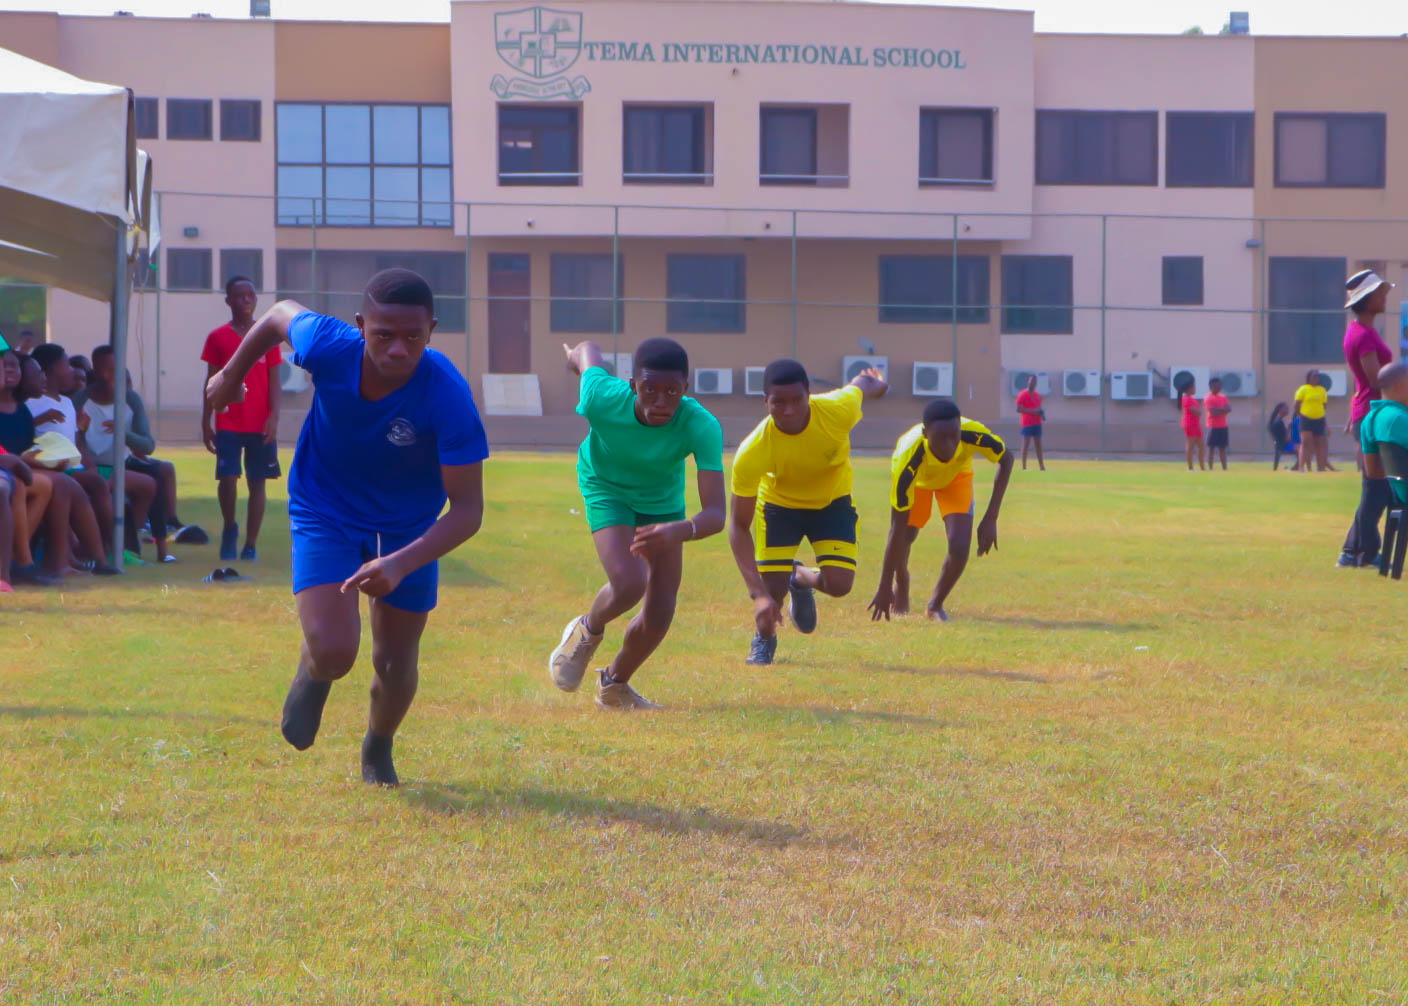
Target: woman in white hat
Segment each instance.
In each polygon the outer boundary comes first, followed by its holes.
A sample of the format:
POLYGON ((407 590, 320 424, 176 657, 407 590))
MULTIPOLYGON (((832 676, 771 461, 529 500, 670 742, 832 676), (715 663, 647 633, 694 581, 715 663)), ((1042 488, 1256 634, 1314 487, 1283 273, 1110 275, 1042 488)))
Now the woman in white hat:
MULTIPOLYGON (((1375 327, 1375 321, 1386 309, 1388 292, 1394 287, 1371 270, 1360 270, 1346 281, 1347 298, 1345 307, 1354 314, 1347 327, 1343 345, 1346 362, 1355 379, 1356 389, 1345 430, 1353 435, 1357 453, 1359 449, 1359 426, 1369 410, 1370 402, 1379 396, 1377 384, 1379 370, 1392 360, 1392 353, 1375 327)), ((1381 544, 1380 520, 1391 499, 1388 480, 1364 477, 1361 486, 1361 500, 1337 563, 1341 567, 1370 565, 1375 561, 1381 544)))

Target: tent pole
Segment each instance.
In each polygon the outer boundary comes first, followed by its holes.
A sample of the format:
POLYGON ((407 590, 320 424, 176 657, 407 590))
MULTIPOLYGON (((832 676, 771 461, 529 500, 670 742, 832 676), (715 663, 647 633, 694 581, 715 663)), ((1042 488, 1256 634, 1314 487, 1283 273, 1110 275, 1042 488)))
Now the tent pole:
POLYGON ((127 424, 126 413, 126 376, 130 282, 127 252, 127 236, 125 222, 117 219, 114 247, 114 283, 110 306, 110 343, 113 347, 115 364, 113 466, 112 483, 114 519, 112 562, 119 569, 123 568, 125 521, 125 468, 127 424))

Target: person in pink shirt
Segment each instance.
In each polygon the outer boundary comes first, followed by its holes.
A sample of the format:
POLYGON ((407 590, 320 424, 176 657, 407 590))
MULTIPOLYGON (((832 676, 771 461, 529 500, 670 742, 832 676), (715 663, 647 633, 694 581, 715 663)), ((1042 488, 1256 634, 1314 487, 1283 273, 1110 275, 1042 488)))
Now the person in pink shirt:
POLYGON ((1202 407, 1196 395, 1196 382, 1190 381, 1179 390, 1178 408, 1180 408, 1182 428, 1185 439, 1185 450, 1188 470, 1193 470, 1193 459, 1196 451, 1199 470, 1207 470, 1206 454, 1201 425, 1201 413, 1202 407))
MULTIPOLYGON (((1347 296, 1346 307, 1354 316, 1348 325, 1343 345, 1346 362, 1355 379, 1356 387, 1345 432, 1352 433, 1358 446, 1360 425, 1368 413, 1371 401, 1379 397, 1378 374, 1381 368, 1392 360, 1392 354, 1375 327, 1376 318, 1386 309, 1388 292, 1394 287, 1371 270, 1360 270, 1346 281, 1347 296)), ((1375 565, 1382 540, 1379 528, 1380 521, 1392 498, 1387 478, 1370 478, 1365 472, 1361 482, 1361 500, 1337 561, 1341 568, 1375 565)))
POLYGON ((1038 377, 1034 374, 1029 377, 1026 388, 1017 394, 1015 403, 1020 416, 1022 443, 1022 469, 1026 469, 1029 448, 1034 442, 1040 471, 1045 469, 1042 441, 1044 414, 1042 395, 1037 390, 1038 377))
POLYGON ((1210 470, 1219 458, 1224 471, 1228 469, 1227 452, 1229 441, 1229 426, 1227 417, 1231 410, 1228 398, 1222 392, 1222 383, 1219 377, 1212 377, 1209 382, 1209 392, 1203 399, 1204 412, 1207 418, 1207 429, 1208 463, 1210 470))

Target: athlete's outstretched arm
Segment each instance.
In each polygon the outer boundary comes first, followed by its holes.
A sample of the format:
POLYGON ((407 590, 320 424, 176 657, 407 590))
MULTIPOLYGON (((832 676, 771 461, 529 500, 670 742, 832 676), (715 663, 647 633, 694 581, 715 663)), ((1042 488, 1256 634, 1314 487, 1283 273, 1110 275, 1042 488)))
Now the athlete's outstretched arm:
POLYGON ((903 576, 907 578, 907 565, 911 541, 908 511, 895 510, 891 507, 891 520, 884 554, 880 580, 875 594, 868 606, 873 621, 890 620, 895 598, 895 586, 897 577, 903 576))
POLYGON ((781 610, 766 588, 762 577, 757 569, 754 544, 751 528, 757 503, 756 498, 732 494, 729 535, 731 549, 753 604, 755 621, 760 632, 766 636, 774 635, 782 620, 781 610))
POLYGON ((442 479, 449 501, 449 508, 423 535, 391 554, 368 561, 342 585, 342 592, 356 589, 372 597, 384 596, 394 590, 407 575, 450 552, 478 532, 482 523, 483 510, 482 461, 466 465, 441 465, 442 479))
POLYGON ((604 366, 604 357, 598 344, 590 340, 586 340, 573 347, 563 344, 569 370, 579 376, 590 368, 604 366))
POLYGON ((243 383, 252 368, 275 347, 289 339, 289 326, 296 316, 308 309, 290 299, 277 303, 255 322, 223 369, 209 377, 206 388, 206 401, 213 411, 218 412, 243 399, 243 383))
POLYGON ((1009 483, 1013 465, 1013 456, 1011 450, 1006 450, 997 464, 997 470, 989 503, 984 516, 978 526, 978 555, 983 557, 989 550, 997 548, 997 522, 1000 509, 1009 483))
POLYGON ((859 374, 849 383, 860 388, 865 399, 877 399, 884 396, 889 388, 888 383, 881 371, 877 368, 868 368, 859 374))

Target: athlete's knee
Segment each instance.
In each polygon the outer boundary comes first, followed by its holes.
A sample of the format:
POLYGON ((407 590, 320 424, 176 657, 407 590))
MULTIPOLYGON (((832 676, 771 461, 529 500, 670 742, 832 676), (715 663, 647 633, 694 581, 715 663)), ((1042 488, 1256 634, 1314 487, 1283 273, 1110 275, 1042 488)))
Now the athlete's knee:
POLYGON ((843 597, 849 594, 854 584, 854 570, 830 566, 825 566, 820 569, 821 587, 823 593, 833 597, 843 597))
POLYGON ((633 605, 639 602, 645 594, 647 583, 646 574, 641 570, 629 568, 624 568, 612 572, 609 576, 609 581, 614 595, 620 602, 633 605))
POLYGON ((326 681, 337 680, 347 675, 355 665, 358 654, 358 642, 355 638, 350 640, 345 636, 313 628, 306 631, 305 636, 307 651, 313 665, 309 672, 317 679, 326 681))
POLYGON ((418 656, 416 649, 407 650, 403 648, 374 646, 372 654, 373 670, 379 679, 400 681, 413 677, 417 674, 418 656))

